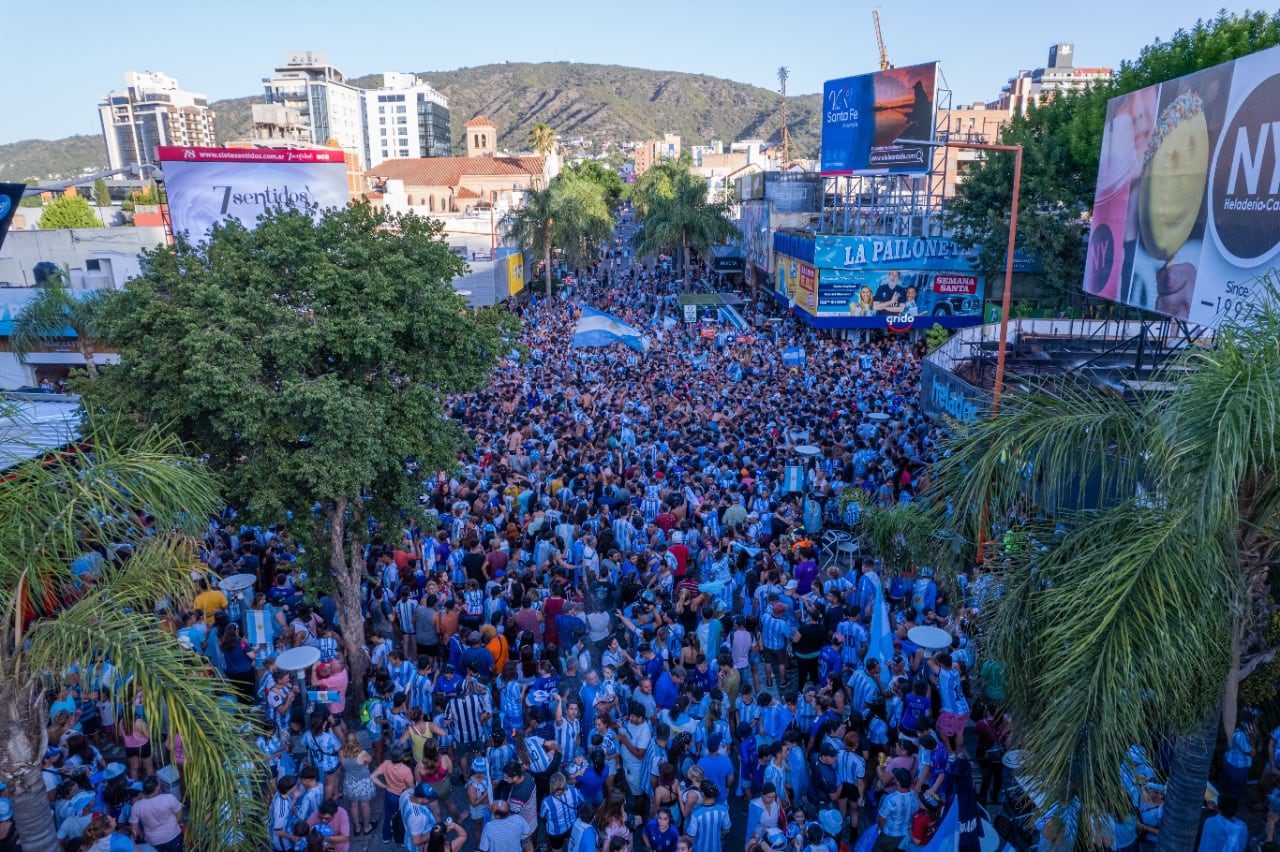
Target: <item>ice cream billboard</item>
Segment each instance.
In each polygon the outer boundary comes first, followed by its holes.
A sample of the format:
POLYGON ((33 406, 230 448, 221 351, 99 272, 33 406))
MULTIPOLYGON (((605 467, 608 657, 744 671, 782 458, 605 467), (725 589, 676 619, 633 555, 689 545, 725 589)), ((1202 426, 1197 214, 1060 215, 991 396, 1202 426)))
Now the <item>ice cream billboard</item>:
POLYGON ((193 243, 205 239, 214 223, 229 218, 236 219, 249 228, 254 228, 260 215, 279 208, 295 208, 317 215, 324 209, 348 205, 347 169, 343 153, 340 149, 295 149, 211 148, 160 146, 158 150, 174 233, 185 233, 193 243))
POLYGON ((933 149, 926 145, 911 145, 911 141, 930 142, 934 139, 937 62, 828 81, 824 84, 820 173, 828 175, 888 173, 923 173, 928 172, 933 149))
POLYGON ((1084 283, 1086 293, 1213 328, 1228 319, 1244 319, 1264 295, 1260 277, 1277 265, 1280 252, 1280 46, 1112 99, 1108 104, 1084 283))

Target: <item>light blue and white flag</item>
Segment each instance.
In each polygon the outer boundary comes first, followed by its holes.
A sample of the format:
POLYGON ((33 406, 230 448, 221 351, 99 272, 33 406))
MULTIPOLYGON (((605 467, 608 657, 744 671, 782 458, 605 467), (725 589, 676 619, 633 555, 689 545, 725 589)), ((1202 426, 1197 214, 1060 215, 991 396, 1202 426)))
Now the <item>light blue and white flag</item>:
POLYGON ((649 338, 636 329, 622 322, 618 318, 591 307, 584 307, 576 324, 571 346, 575 348, 606 346, 616 343, 621 343, 638 352, 645 353, 650 345, 649 338))
POLYGON ((877 576, 875 584, 875 598, 872 606, 869 642, 866 659, 876 658, 885 666, 894 654, 893 637, 889 613, 882 583, 877 576))
POLYGON ((790 367, 797 367, 805 365, 806 355, 805 350, 803 346, 793 346, 781 349, 782 360, 784 365, 790 367))
POLYGON ((922 847, 922 852, 956 852, 959 847, 960 832, 959 827, 959 805, 958 801, 952 801, 938 826, 934 835, 928 843, 922 847))

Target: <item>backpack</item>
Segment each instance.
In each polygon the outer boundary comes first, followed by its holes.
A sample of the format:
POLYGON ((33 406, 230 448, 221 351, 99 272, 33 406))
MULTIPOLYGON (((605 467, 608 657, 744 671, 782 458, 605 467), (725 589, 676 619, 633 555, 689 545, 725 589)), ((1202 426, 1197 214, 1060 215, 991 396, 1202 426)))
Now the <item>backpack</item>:
POLYGON ((911 843, 918 845, 927 844, 934 836, 939 826, 939 820, 934 816, 930 815, 928 811, 919 810, 912 817, 910 832, 911 843))

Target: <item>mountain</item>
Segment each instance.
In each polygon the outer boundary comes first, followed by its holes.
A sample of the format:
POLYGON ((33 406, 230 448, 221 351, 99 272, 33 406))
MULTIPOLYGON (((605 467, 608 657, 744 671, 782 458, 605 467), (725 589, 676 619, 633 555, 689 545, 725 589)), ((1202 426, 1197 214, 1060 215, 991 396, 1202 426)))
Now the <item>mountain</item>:
POLYGON ((102 171, 107 168, 107 157, 103 138, 99 135, 77 135, 55 140, 32 139, 0 145, 0 181, 44 180, 59 177, 74 177, 84 173, 102 171))
MULTIPOLYGON (((668 131, 679 134, 685 147, 714 140, 763 139, 776 142, 780 137, 779 96, 770 90, 710 76, 607 65, 554 62, 497 64, 419 74, 449 99, 455 153, 462 152, 463 123, 476 115, 484 115, 499 125, 499 146, 512 150, 528 150, 527 132, 537 123, 548 123, 564 140, 580 137, 601 142, 625 142, 659 138, 668 131)), ((30 140, 0 146, 0 180, 76 174, 105 167, 105 154, 100 137, 77 136, 54 141, 30 140)), ((788 122, 794 156, 816 156, 819 146, 821 95, 813 94, 788 98, 788 122)), ((213 102, 220 142, 248 137, 251 105, 262 98, 261 94, 213 102)), ((381 74, 352 79, 355 85, 373 87, 381 83, 381 74)))

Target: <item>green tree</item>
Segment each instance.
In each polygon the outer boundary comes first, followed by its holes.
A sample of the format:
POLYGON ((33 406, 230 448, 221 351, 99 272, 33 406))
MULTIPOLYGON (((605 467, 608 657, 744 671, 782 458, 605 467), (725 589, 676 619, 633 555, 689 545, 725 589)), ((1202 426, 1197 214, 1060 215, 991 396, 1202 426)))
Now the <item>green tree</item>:
POLYGON ((95 362, 99 321, 110 291, 98 290, 85 291, 78 296, 67 288, 64 275, 60 272, 38 289, 34 298, 25 305, 15 322, 9 340, 11 349, 17 358, 25 363, 26 356, 36 348, 51 342, 72 337, 85 362, 85 369, 92 376, 98 371, 95 362))
POLYGON ((1066 382, 1005 398, 997 417, 970 425, 952 447, 934 487, 962 508, 940 521, 970 542, 991 537, 985 520, 1019 517, 993 564, 1003 595, 984 609, 984 637, 994 658, 1008 662, 1008 704, 1025 758, 1022 771, 1049 802, 1078 802, 1082 843, 1092 841, 1092 827, 1132 809, 1120 772, 1134 744, 1155 750, 1171 740, 1173 756, 1158 849, 1193 849, 1220 712, 1228 731, 1234 728, 1237 682, 1275 652, 1265 633, 1275 601, 1268 587, 1269 570, 1280 550, 1280 427, 1274 414, 1280 404, 1280 313, 1268 308, 1257 313, 1253 326, 1221 328, 1213 347, 1189 351, 1169 374, 1180 389, 1138 405, 1066 382))
POLYGON ((599 161, 593 160, 583 160, 566 167, 561 174, 574 179, 581 178, 598 184, 604 193, 604 197, 610 211, 615 211, 628 194, 628 186, 622 182, 617 170, 599 161))
MULTIPOLYGON (((97 380, 84 386, 86 404, 146 423, 167 423, 208 457, 209 466, 224 473, 229 497, 248 517, 264 523, 278 522, 288 509, 302 515, 318 504, 314 530, 333 576, 343 635, 362 637, 361 593, 363 536, 374 506, 381 521, 395 521, 394 511, 416 506, 421 484, 405 473, 410 459, 428 471, 453 465, 466 436, 446 414, 445 396, 482 387, 500 358, 510 351, 511 315, 496 309, 472 310, 449 283, 466 268, 441 239, 441 224, 412 216, 395 216, 359 206, 326 212, 318 221, 298 211, 278 211, 263 217, 253 231, 231 221, 215 228, 206 244, 183 241, 146 253, 143 273, 130 281, 104 312, 104 338, 120 352, 121 364, 103 368, 97 380)), ((353 684, 360 682, 369 661, 360 641, 348 642, 353 684)))
MULTIPOLYGON (((1037 256, 1043 265, 1042 280, 1049 291, 1056 294, 1061 308, 1078 292, 1083 281, 1087 239, 1108 99, 1224 62, 1280 43, 1280 13, 1221 14, 1210 21, 1200 21, 1189 30, 1179 30, 1167 41, 1158 41, 1143 49, 1137 60, 1124 62, 1114 79, 1082 92, 1060 96, 1013 119, 1001 132, 1001 143, 1023 145, 1024 154, 1018 222, 1017 246, 1037 256)), ((966 246, 981 246, 977 264, 990 280, 1002 275, 1007 248, 1008 218, 1012 189, 1013 156, 991 152, 980 167, 966 176, 948 210, 946 221, 956 240, 966 246)))
POLYGON ((99 178, 93 183, 93 195, 96 206, 101 207, 110 207, 112 203, 111 200, 108 185, 105 179, 99 178))
POLYGON ((691 249, 705 256, 713 245, 737 235, 738 231, 728 218, 726 205, 708 201, 708 183, 688 170, 687 151, 680 159, 661 164, 648 171, 637 185, 635 196, 641 227, 637 244, 637 255, 644 256, 668 250, 675 253, 683 276, 688 279, 692 264, 691 249))
POLYGON ((612 233, 613 219, 602 187, 596 181, 570 173, 559 175, 546 189, 525 194, 525 205, 513 214, 510 225, 510 236, 523 250, 543 258, 547 298, 551 297, 553 272, 552 256, 555 249, 560 249, 566 262, 578 263, 587 261, 596 245, 612 233))
POLYGON ((554 130, 548 125, 544 123, 536 123, 529 132, 528 139, 531 148, 540 156, 545 157, 555 150, 556 142, 556 135, 554 130))
POLYGON ((102 222, 93 211, 86 199, 81 196, 69 196, 65 195, 46 204, 38 224, 38 228, 47 230, 73 228, 102 228, 102 222))
POLYGON ((207 675, 207 662, 162 631, 154 611, 159 602, 191 599, 190 572, 195 559, 194 536, 218 503, 216 482, 207 469, 186 455, 175 439, 149 430, 130 440, 119 440, 97 420, 86 428, 83 443, 9 469, 0 481, 0 614, 6 627, 0 653, 0 773, 5 782, 24 849, 57 849, 58 843, 42 773, 42 759, 48 744, 46 688, 59 682, 70 664, 79 663, 82 684, 120 682, 115 698, 131 713, 136 700, 150 723, 153 748, 161 749, 170 733, 180 737, 184 753, 183 778, 189 811, 187 845, 196 850, 261 849, 267 840, 260 788, 266 777, 248 731, 254 722, 248 710, 222 699, 229 691, 221 678, 207 675), (110 559, 98 559, 91 583, 71 572, 73 561, 107 544, 128 546, 110 559), (156 520, 150 531, 137 522, 147 513, 156 520), (109 661, 116 674, 104 676, 103 661, 109 661))

